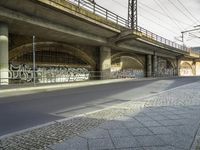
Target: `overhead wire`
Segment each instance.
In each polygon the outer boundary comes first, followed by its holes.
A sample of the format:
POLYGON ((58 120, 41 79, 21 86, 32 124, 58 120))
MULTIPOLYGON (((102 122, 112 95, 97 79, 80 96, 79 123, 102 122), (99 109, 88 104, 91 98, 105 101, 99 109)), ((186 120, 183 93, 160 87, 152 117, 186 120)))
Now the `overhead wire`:
POLYGON ((196 20, 196 22, 200 23, 200 20, 195 17, 185 6, 180 0, 177 0, 182 7, 187 11, 194 20, 196 20))
POLYGON ((175 3, 170 0, 168 0, 170 3, 171 4, 181 13, 187 18, 191 21, 194 22, 194 20, 189 17, 187 17, 189 16, 184 13, 186 12, 184 12, 178 7, 177 7, 175 3))
MULTIPOLYGON (((149 6, 141 2, 139 2, 139 5, 145 6, 147 8, 163 16, 168 17, 165 13, 162 12, 152 8, 149 6)), ((185 22, 183 22, 183 21, 173 17, 171 17, 172 19, 177 21, 181 23, 189 26, 190 25, 191 27, 191 24, 189 24, 185 22)), ((143 9, 144 9, 144 8, 143 7, 143 9)), ((146 8, 146 10, 147 10, 147 9, 146 8)), ((150 12, 150 11, 149 10, 149 12, 150 12)))
MULTIPOLYGON (((168 28, 165 26, 161 24, 160 24, 153 20, 148 18, 148 17, 143 16, 143 15, 140 14, 138 15, 146 19, 147 20, 148 20, 153 23, 165 29, 167 29, 167 30, 175 35, 178 35, 174 33, 177 32, 172 30, 173 29, 168 28)), ((112 1, 125 8, 128 9, 128 7, 121 3, 116 0, 112 0, 112 1)))
POLYGON ((160 5, 160 3, 158 3, 158 1, 155 0, 153 0, 159 7, 163 12, 166 13, 167 16, 168 16, 168 18, 179 28, 180 31, 182 31, 183 29, 181 29, 180 25, 172 19, 172 17, 168 14, 168 12, 164 10, 167 10, 167 8, 163 5, 163 7, 160 5), (164 8, 163 8, 164 7, 164 8))

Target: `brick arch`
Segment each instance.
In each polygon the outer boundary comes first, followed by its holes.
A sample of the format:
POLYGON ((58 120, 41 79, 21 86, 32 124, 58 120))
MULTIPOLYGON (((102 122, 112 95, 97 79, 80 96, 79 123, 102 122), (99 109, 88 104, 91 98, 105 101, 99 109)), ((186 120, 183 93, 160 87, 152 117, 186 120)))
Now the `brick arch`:
MULTIPOLYGON (((93 68, 95 68, 96 64, 96 62, 87 54, 82 50, 80 49, 67 44, 60 43, 54 42, 39 42, 35 43, 36 48, 36 52, 39 51, 49 51, 48 47, 49 48, 51 48, 51 51, 56 51, 69 54, 78 58, 84 62, 85 62, 91 66, 93 68)), ((21 56, 25 54, 31 53, 32 51, 32 43, 28 43, 20 46, 13 49, 9 52, 9 60, 14 60, 21 56)))
POLYGON ((132 59, 133 60, 134 60, 143 67, 145 66, 145 62, 137 55, 133 53, 121 52, 119 53, 117 53, 111 56, 111 58, 112 62, 120 58, 121 57, 127 57, 132 59))
POLYGON ((180 75, 183 76, 193 76, 194 74, 194 70, 192 64, 191 64, 187 62, 183 62, 182 64, 181 62, 180 69, 180 75))

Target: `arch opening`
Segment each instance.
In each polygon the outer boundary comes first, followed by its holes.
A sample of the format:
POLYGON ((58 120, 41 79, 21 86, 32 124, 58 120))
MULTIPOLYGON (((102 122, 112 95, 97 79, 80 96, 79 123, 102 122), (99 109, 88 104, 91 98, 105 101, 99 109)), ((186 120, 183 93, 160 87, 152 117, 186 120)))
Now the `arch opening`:
POLYGON ((144 72, 145 68, 144 67, 144 63, 141 59, 141 58, 134 54, 120 53, 119 54, 113 55, 112 58, 112 63, 111 72, 112 76, 116 77, 117 78, 133 78, 144 77, 144 72))
MULTIPOLYGON (((52 42, 37 42, 36 45, 36 53, 35 51, 36 57, 36 72, 35 74, 37 83, 47 83, 62 82, 66 82, 79 81, 88 80, 90 77, 89 71, 93 69, 96 65, 95 61, 83 51, 69 45, 52 42)), ((9 75, 11 83, 20 82, 20 83, 25 82, 32 82, 34 74, 33 73, 33 63, 32 44, 27 44, 16 48, 10 51, 9 59, 10 65, 10 70, 9 75)))

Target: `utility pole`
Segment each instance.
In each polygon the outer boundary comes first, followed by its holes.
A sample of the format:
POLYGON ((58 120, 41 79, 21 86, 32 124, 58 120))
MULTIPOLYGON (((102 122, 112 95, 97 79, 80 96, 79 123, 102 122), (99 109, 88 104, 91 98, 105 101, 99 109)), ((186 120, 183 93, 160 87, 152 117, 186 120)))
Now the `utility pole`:
POLYGON ((94 4, 96 3, 95 0, 87 0, 90 2, 94 4))
MULTIPOLYGON (((184 45, 184 35, 185 33, 189 33, 194 31, 198 31, 199 30, 200 32, 200 28, 196 28, 196 27, 200 27, 200 25, 196 26, 195 25, 195 29, 186 30, 181 32, 182 36, 182 41, 184 45)), ((197 35, 197 37, 198 37, 198 36, 197 35)))
POLYGON ((35 71, 36 66, 35 63, 35 36, 33 36, 33 81, 34 87, 36 82, 35 75, 36 72, 35 71))
POLYGON ((137 17, 137 0, 128 0, 128 27, 130 27, 132 29, 137 30, 138 23, 137 20, 138 22, 137 17))

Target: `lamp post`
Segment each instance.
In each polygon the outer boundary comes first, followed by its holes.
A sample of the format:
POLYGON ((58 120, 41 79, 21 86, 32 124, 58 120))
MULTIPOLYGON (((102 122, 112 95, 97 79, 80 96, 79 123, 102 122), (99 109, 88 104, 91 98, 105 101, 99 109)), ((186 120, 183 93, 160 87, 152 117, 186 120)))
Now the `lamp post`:
POLYGON ((34 81, 36 81, 35 78, 35 36, 33 36, 33 81, 34 87, 36 82, 34 81))

